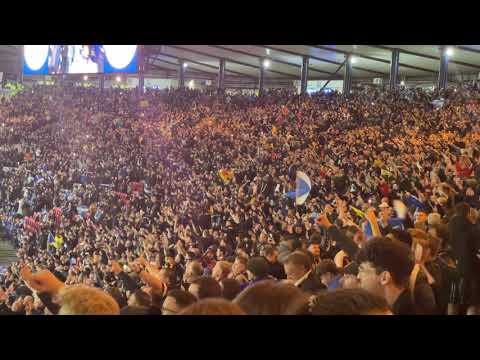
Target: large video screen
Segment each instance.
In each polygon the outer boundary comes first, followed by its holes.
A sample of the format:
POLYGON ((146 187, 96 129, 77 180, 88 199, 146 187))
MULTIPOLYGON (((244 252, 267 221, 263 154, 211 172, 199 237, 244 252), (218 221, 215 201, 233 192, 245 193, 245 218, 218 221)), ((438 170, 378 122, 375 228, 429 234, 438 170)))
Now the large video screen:
POLYGON ((48 74, 85 74, 108 73, 133 73, 137 72, 137 45, 24 45, 24 64, 23 69, 25 75, 48 74))

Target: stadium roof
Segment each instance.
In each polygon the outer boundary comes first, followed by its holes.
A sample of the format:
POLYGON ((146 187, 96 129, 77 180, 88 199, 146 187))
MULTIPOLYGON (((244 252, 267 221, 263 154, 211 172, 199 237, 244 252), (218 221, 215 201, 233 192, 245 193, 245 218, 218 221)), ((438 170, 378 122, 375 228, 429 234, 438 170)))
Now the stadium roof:
MULTIPOLYGON (((440 51, 439 46, 431 45, 163 45, 146 47, 150 70, 166 68, 176 70, 181 59, 188 63, 188 70, 199 73, 216 75, 219 67, 219 59, 224 58, 226 62, 226 75, 257 78, 262 59, 268 59, 270 63, 266 73, 266 78, 288 80, 299 80, 301 75, 302 55, 310 56, 309 71, 309 80, 319 80, 335 78, 342 79, 343 73, 341 66, 344 62, 347 54, 351 54, 354 58, 353 71, 353 78, 388 78, 389 74, 392 50, 396 48, 400 49, 400 57, 399 76, 410 78, 437 78, 439 67, 440 51)), ((449 74, 478 74, 480 70, 480 45, 463 45, 461 46, 452 46, 453 51, 449 61, 449 74)))
MULTIPOLYGON (((265 74, 267 81, 282 81, 299 80, 301 75, 302 55, 310 56, 309 69, 309 80, 343 79, 342 65, 345 61, 346 55, 350 54, 354 57, 353 79, 389 78, 391 55, 393 49, 398 48, 400 52, 399 77, 406 78, 436 79, 439 68, 440 48, 436 45, 147 45, 146 50, 147 73, 171 77, 176 76, 181 59, 187 63, 186 76, 210 79, 215 79, 219 69, 219 60, 223 58, 226 62, 226 79, 252 80, 257 79, 262 59, 267 59, 270 63, 265 74)), ((480 45, 452 45, 453 53, 450 57, 448 70, 450 74, 478 74, 480 70, 480 45)), ((20 45, 0 45, 0 72, 15 73, 20 70, 20 45)))

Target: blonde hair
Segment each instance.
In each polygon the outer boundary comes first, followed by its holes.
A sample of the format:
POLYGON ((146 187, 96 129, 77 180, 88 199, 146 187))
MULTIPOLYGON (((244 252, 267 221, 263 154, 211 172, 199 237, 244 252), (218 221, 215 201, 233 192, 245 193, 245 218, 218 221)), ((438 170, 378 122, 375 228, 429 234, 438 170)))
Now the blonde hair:
POLYGON ((438 237, 431 235, 431 234, 419 229, 407 229, 412 238, 412 247, 414 250, 416 246, 419 245, 424 249, 430 251, 430 257, 434 258, 437 256, 440 246, 440 240, 438 237))
POLYGON ((430 213, 427 217, 427 221, 428 225, 432 226, 437 225, 441 223, 441 215, 438 213, 430 213))
POLYGON ((232 266, 233 264, 227 261, 219 261, 215 264, 218 265, 222 272, 222 274, 223 276, 227 276, 231 271, 232 270, 232 266))
POLYGON ((71 285, 73 286, 68 286, 61 290, 59 294, 61 307, 58 315, 116 315, 120 314, 120 308, 116 301, 109 295, 105 292, 97 288, 83 285, 71 285))

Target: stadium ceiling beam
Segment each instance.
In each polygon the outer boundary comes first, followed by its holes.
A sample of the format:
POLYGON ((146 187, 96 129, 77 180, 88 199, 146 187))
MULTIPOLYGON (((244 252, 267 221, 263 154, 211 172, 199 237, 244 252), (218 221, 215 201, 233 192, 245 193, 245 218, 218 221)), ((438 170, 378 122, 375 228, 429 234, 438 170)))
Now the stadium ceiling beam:
MULTIPOLYGON (((220 68, 213 65, 203 63, 193 60, 190 58, 181 57, 174 55, 168 54, 160 51, 155 51, 154 53, 178 59, 182 59, 187 61, 189 62, 196 63, 203 66, 214 68, 218 71, 220 68)), ((256 77, 251 75, 236 71, 225 69, 225 72, 228 73, 234 74, 245 77, 253 79, 256 79, 256 77)), ((168 45, 172 47, 174 46, 170 45, 168 45)))
MULTIPOLYGON (((157 70, 169 72, 175 72, 178 70, 165 67, 163 67, 157 64, 150 64, 150 70, 157 70)), ((190 74, 198 75, 202 75, 206 74, 210 75, 210 79, 212 74, 213 73, 204 72, 200 70, 196 70, 192 69, 186 72, 186 74, 190 73, 190 74)))
POLYGON ((333 80, 336 75, 345 64, 346 64, 347 60, 347 58, 343 63, 342 62, 336 70, 334 74, 332 74, 331 78, 326 82, 320 90, 320 92, 324 90, 329 83, 333 80))
POLYGON ((471 48, 464 46, 459 45, 455 47, 461 50, 474 53, 479 54, 480 54, 480 50, 472 48, 471 48))
MULTIPOLYGON (((432 56, 433 55, 424 54, 407 50, 401 49, 403 48, 398 48, 401 54, 402 53, 403 53, 414 56, 426 58, 438 61, 440 61, 440 57, 432 56)), ((449 59, 449 63, 477 69, 480 69, 480 65, 477 65, 449 59)), ((367 45, 369 46, 378 48, 391 51, 394 49, 389 47, 378 45, 367 45)))
MULTIPOLYGON (((183 47, 175 45, 167 45, 167 46, 189 52, 204 56, 209 57, 216 59, 221 59, 221 58, 225 59, 225 61, 238 64, 244 66, 254 68, 258 70, 260 66, 255 65, 238 61, 230 58, 222 57, 210 54, 196 50, 183 47)), ((269 72, 270 72, 296 79, 298 77, 295 75, 289 74, 274 70, 268 69, 264 69, 269 72)))
POLYGON ((157 64, 152 63, 148 65, 148 69, 150 69, 148 70, 153 69, 167 71, 176 71, 173 69, 161 66, 157 64))
MULTIPOLYGON (((216 74, 214 73, 198 69, 190 68, 189 70, 187 67, 186 72, 195 73, 200 73, 207 74, 211 76, 215 76, 216 74)), ((171 62, 166 60, 155 58, 153 58, 153 60, 163 62, 163 63, 175 66, 177 68, 181 64, 171 62)), ((178 71, 178 69, 168 69, 170 71, 178 71)), ((149 65, 155 65, 160 66, 158 65, 153 63, 149 65)))
MULTIPOLYGON (((197 64, 197 65, 206 67, 214 69, 218 72, 220 67, 212 65, 203 63, 193 60, 185 58, 181 58, 178 56, 165 53, 161 52, 156 52, 156 54, 160 55, 177 59, 177 60, 182 59, 188 62, 189 63, 197 64)), ((226 74, 227 72, 233 74, 246 77, 254 78, 256 78, 250 75, 235 71, 225 69, 226 74)))
MULTIPOLYGON (((349 52, 342 50, 332 48, 323 46, 315 45, 310 45, 310 46, 324 50, 329 51, 345 54, 345 55, 350 54, 354 56, 359 58, 363 58, 368 60, 380 62, 387 64, 388 64, 392 63, 388 60, 378 58, 361 54, 357 52, 349 52)), ((438 73, 434 70, 406 64, 402 63, 399 63, 399 67, 409 68, 412 69, 427 72, 434 73, 438 73)), ((390 51, 394 49, 390 48, 389 48, 390 51)))
MULTIPOLYGON (((159 61, 174 65, 178 66, 181 64, 168 61, 167 60, 155 57, 151 57, 151 59, 155 61, 159 61)), ((193 66, 189 66, 192 70, 196 70, 201 71, 214 75, 216 75, 216 73, 207 71, 205 70, 194 68, 193 66)), ((166 56, 174 58, 178 60, 180 60, 179 58, 161 54, 162 56, 166 56)), ((188 61, 189 64, 194 62, 192 62, 188 61)), ((182 59, 185 60, 187 59, 182 59)), ((187 69, 188 71, 188 66, 187 69)))
MULTIPOLYGON (((304 54, 274 47, 270 46, 262 45, 261 46, 275 51, 282 52, 292 55, 301 57, 305 56, 309 56, 312 59, 323 62, 330 63, 336 65, 340 65, 343 63, 341 62, 335 61, 328 59, 318 57, 307 54, 304 54)), ((383 76, 387 76, 388 74, 381 72, 356 66, 352 66, 353 69, 359 70, 370 73, 383 76)), ((305 45, 308 46, 310 45, 305 45)))
MULTIPOLYGON (((200 69, 195 69, 191 67, 189 67, 186 71, 186 77, 190 74, 200 75, 203 74, 209 75, 209 79, 213 79, 217 74, 212 72, 205 71, 200 69)), ((170 65, 175 65, 176 67, 175 69, 169 68, 163 68, 164 70, 176 72, 179 65, 179 64, 171 62, 157 58, 150 58, 153 60, 166 63, 170 65)), ((242 74, 240 76, 236 75, 230 75, 226 76, 226 78, 235 79, 246 78, 246 76, 242 74)), ((156 67, 160 69, 163 69, 157 64, 153 63, 149 65, 151 65, 156 67)), ((253 77, 251 77, 251 79, 256 79, 253 77)))
MULTIPOLYGON (((217 45, 209 45, 207 46, 218 48, 223 50, 241 54, 248 56, 259 58, 264 58, 274 62, 294 67, 301 69, 301 65, 273 58, 273 57, 266 55, 267 56, 262 56, 250 53, 245 51, 239 50, 217 45)), ((313 71, 317 72, 331 75, 333 73, 325 71, 313 68, 314 67, 309 66, 309 71, 313 71)))

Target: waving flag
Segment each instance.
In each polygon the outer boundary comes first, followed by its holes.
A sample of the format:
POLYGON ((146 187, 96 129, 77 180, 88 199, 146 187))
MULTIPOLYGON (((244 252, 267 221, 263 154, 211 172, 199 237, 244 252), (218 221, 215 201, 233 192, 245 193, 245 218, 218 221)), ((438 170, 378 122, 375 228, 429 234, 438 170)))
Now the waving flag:
POLYGON ((229 181, 233 179, 234 175, 234 173, 232 170, 226 169, 222 169, 219 171, 219 175, 222 180, 224 183, 228 183, 229 181))
POLYGON ((296 202, 296 205, 300 205, 304 204, 310 193, 311 189, 311 182, 309 178, 305 173, 301 171, 296 171, 296 187, 295 191, 292 191, 285 193, 285 196, 292 199, 295 198, 296 202))
POLYGON ((381 172, 381 176, 384 176, 389 177, 393 174, 391 172, 385 169, 382 169, 381 172))
POLYGON ((87 214, 89 210, 88 207, 84 206, 79 206, 78 208, 77 206, 77 210, 78 214, 82 217, 81 218, 85 219, 87 214))
POLYGON ((27 232, 34 233, 38 232, 40 229, 40 224, 37 222, 31 217, 27 217, 29 216, 25 217, 24 226, 24 227, 27 232))
POLYGON ((119 198, 120 198, 121 201, 125 204, 127 204, 129 202, 128 198, 128 194, 124 193, 117 192, 113 192, 113 194, 119 198))
POLYGON ((63 238, 60 234, 56 235, 54 239, 54 243, 52 245, 57 249, 59 249, 63 243, 63 238))
POLYGON ((365 213, 359 209, 353 206, 350 206, 351 209, 355 214, 356 215, 361 218, 364 218, 365 217, 365 213))
POLYGON ((411 195, 404 197, 404 202, 407 206, 411 206, 417 208, 415 209, 427 210, 427 209, 426 205, 421 202, 418 198, 412 195, 411 195))
POLYGON ((47 243, 48 246, 50 246, 54 244, 55 243, 55 239, 52 233, 50 231, 49 233, 47 243))
POLYGON ((61 222, 62 210, 61 208, 57 207, 56 206, 53 210, 53 215, 54 213, 56 227, 59 227, 61 222))
POLYGON ((301 171, 297 171, 296 184, 296 204, 298 205, 302 205, 306 200, 310 193, 311 189, 311 182, 309 178, 306 174, 301 171))

